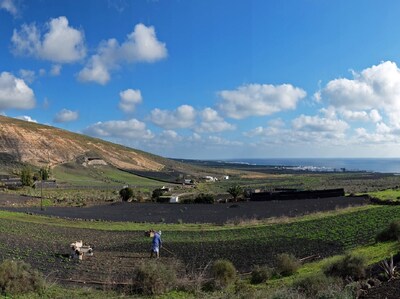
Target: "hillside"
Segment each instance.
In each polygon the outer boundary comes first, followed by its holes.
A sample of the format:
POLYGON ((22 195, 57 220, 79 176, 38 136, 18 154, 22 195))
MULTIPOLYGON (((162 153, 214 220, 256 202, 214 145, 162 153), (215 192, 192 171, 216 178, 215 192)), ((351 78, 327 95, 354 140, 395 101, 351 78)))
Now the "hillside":
POLYGON ((153 173, 161 172, 176 173, 192 173, 198 170, 196 167, 174 161, 134 149, 115 144, 102 140, 71 132, 53 127, 20 120, 8 117, 0 116, 0 162, 17 163, 26 163, 38 166, 45 165, 55 166, 69 162, 76 162, 80 163, 88 159, 95 158, 104 160, 109 165, 134 172, 144 173, 148 172, 153 173))

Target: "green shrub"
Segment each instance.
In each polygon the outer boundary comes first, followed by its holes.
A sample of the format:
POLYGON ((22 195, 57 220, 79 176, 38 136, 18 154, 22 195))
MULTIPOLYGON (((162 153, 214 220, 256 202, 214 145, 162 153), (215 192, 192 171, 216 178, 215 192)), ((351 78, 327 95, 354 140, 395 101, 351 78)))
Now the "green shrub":
POLYGON ((294 255, 286 253, 282 253, 277 256, 276 272, 280 275, 284 276, 288 276, 294 274, 299 268, 301 264, 300 262, 294 255))
POLYGON ((362 256, 352 255, 347 253, 344 257, 328 265, 324 270, 324 274, 331 276, 337 276, 343 278, 351 278, 355 280, 358 280, 365 277, 367 264, 366 263, 366 259, 362 256))
POLYGON ((302 293, 310 297, 315 297, 320 298, 322 294, 332 293, 336 291, 341 289, 342 284, 343 284, 341 279, 332 277, 327 277, 326 275, 319 273, 313 274, 303 278, 295 281, 293 285, 302 293))
POLYGON ((236 269, 235 267, 230 261, 221 259, 222 260, 216 260, 213 264, 211 268, 211 274, 214 280, 215 287, 218 288, 225 288, 230 285, 235 281, 236 277, 236 269))
POLYGON ((261 266, 255 266, 251 274, 251 278, 250 282, 253 284, 258 284, 266 282, 267 280, 271 278, 274 270, 266 266, 259 267, 261 266))
POLYGON ((45 286, 45 282, 43 277, 41 273, 36 270, 32 269, 30 265, 22 261, 4 260, 0 265, 0 286, 1 294, 6 295, 13 295, 22 294, 30 292, 36 292, 40 294, 44 291, 45 286))
POLYGON ((126 187, 122 189, 119 192, 120 198, 121 196, 122 201, 127 201, 131 198, 132 198, 134 194, 132 189, 128 187, 126 187))
POLYGON ((133 284, 136 291, 142 294, 149 295, 159 295, 171 290, 176 287, 177 281, 177 272, 176 268, 172 265, 166 265, 159 262, 159 261, 150 260, 140 265, 135 269, 134 274, 133 284))
POLYGON ((199 203, 210 204, 214 203, 214 196, 211 194, 202 194, 204 193, 200 194, 195 198, 194 203, 199 203))
POLYGON ((398 220, 397 220, 390 223, 389 227, 383 230, 377 234, 376 238, 375 238, 377 242, 382 242, 394 240, 400 240, 400 221, 398 220))
POLYGON ((162 189, 158 188, 159 189, 154 189, 152 193, 152 198, 153 200, 157 200, 158 198, 159 197, 163 195, 164 193, 164 191, 162 189))

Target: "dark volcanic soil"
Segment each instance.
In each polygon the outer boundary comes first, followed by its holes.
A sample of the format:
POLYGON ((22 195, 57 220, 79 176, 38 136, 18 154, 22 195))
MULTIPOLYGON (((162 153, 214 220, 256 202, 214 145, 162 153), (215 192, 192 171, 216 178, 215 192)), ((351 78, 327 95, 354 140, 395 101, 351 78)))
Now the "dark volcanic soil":
MULTIPOLYGON (((144 203, 126 203, 120 202, 107 205, 102 205, 87 207, 47 207, 44 212, 37 207, 26 207, 22 208, 6 207, 1 208, 13 211, 30 212, 37 214, 71 218, 104 220, 111 221, 120 221, 143 222, 160 223, 158 222, 173 223, 181 222, 186 223, 209 223, 222 224, 228 221, 252 219, 265 219, 265 218, 286 216, 290 217, 303 215, 320 211, 325 211, 352 206, 363 205, 369 201, 361 197, 337 197, 331 198, 277 201, 228 203, 222 204, 166 204, 144 203)), ((0 199, 6 196, 2 195, 0 199)))

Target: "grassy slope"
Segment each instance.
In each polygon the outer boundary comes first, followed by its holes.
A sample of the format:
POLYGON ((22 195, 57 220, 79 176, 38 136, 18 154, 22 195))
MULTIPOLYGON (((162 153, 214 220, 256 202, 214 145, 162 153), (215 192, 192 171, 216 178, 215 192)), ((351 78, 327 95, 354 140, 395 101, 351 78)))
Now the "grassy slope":
POLYGON ((65 165, 59 165, 52 170, 54 177, 62 184, 64 183, 69 185, 78 186, 96 186, 119 185, 148 186, 150 187, 155 186, 159 186, 161 183, 157 181, 137 176, 117 169, 113 167, 107 166, 85 167, 70 163, 65 165))

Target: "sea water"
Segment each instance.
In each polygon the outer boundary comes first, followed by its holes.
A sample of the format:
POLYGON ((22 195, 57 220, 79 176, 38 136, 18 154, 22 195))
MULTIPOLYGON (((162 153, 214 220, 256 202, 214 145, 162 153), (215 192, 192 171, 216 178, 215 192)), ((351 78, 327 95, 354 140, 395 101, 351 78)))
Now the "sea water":
POLYGON ((389 173, 400 173, 400 158, 270 158, 266 159, 231 159, 224 162, 247 164, 252 165, 261 165, 274 166, 285 169, 315 171, 361 171, 389 173))

